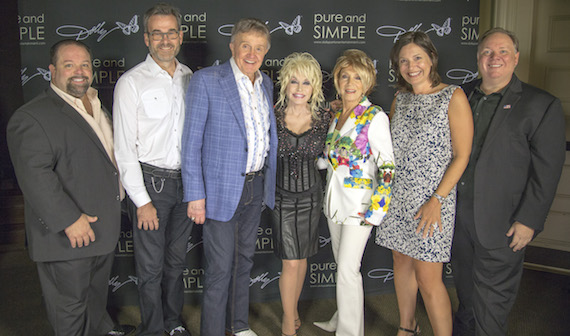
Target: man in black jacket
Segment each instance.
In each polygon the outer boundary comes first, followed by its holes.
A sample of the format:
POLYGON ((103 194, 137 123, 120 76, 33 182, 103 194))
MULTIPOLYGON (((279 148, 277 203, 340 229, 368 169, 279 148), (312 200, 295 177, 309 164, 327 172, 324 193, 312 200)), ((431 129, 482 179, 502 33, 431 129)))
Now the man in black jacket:
POLYGON ((474 137, 470 162, 459 183, 455 233, 452 250, 452 260, 457 291, 460 302, 454 325, 454 335, 506 335, 508 315, 514 303, 521 278, 525 247, 542 229, 557 187, 565 157, 565 138, 564 117, 560 101, 549 93, 522 82, 513 74, 519 58, 518 40, 513 33, 501 28, 494 28, 481 36, 477 56, 479 72, 482 78, 467 85, 464 89, 469 98, 474 118, 474 137))

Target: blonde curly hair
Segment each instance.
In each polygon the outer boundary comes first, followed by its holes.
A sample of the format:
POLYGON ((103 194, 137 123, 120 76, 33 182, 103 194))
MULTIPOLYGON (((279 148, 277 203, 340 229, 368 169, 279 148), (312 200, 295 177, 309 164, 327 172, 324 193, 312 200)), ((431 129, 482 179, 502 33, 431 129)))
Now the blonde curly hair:
POLYGON ((301 53, 295 52, 286 57, 278 77, 278 85, 280 88, 278 100, 276 104, 276 109, 286 108, 287 104, 286 90, 291 78, 296 74, 300 74, 306 76, 309 80, 312 90, 312 94, 309 100, 310 107, 313 118, 318 119, 318 115, 317 112, 323 104, 325 100, 322 88, 322 73, 320 64, 312 55, 306 52, 301 53))

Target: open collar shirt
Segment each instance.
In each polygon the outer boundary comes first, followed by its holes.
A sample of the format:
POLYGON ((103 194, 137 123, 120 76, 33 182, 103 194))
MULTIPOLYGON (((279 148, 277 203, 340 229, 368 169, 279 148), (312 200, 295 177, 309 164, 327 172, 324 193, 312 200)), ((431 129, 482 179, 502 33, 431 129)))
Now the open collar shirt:
POLYGON ((269 149, 269 129, 270 125, 269 114, 269 107, 263 89, 262 84, 263 78, 259 70, 255 73, 255 79, 253 84, 247 75, 243 74, 232 57, 230 60, 231 67, 235 78, 239 93, 244 119, 247 137, 248 152, 247 159, 246 173, 259 171, 264 167, 266 155, 269 149))
POLYGON ((147 204, 151 201, 145 187, 140 162, 167 169, 178 170, 181 166, 181 139, 183 127, 185 108, 184 102, 185 94, 192 72, 188 67, 176 61, 176 68, 172 76, 158 65, 151 56, 147 55, 146 60, 133 68, 121 76, 115 87, 114 96, 113 116, 115 132, 115 153, 119 168, 122 182, 129 196, 137 207, 147 204))
MULTIPOLYGON (((117 166, 114 153, 113 134, 113 130, 111 122, 106 112, 102 109, 97 90, 91 87, 88 88, 86 95, 91 105, 92 115, 88 113, 81 99, 73 96, 60 89, 51 82, 50 86, 58 96, 75 109, 85 120, 93 130, 103 146, 108 156, 115 166, 117 166)), ((124 191, 121 186, 120 191, 121 200, 124 198, 124 191)))
POLYGON ((480 84, 476 86, 468 98, 473 113, 474 127, 474 132, 472 150, 469 163, 465 170, 461 179, 461 182, 458 186, 463 198, 472 202, 474 194, 474 186, 475 168, 489 129, 491 123, 501 100, 513 81, 512 78, 508 85, 501 90, 487 95, 480 88, 480 84))

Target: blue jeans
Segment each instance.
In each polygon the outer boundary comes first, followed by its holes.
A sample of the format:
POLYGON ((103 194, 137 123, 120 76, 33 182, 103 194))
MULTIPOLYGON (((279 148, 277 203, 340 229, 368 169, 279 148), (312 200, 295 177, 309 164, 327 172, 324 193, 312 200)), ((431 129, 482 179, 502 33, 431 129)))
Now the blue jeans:
POLYGON ((207 219, 203 228, 203 236, 205 259, 205 280, 201 321, 201 336, 222 336, 226 330, 235 333, 249 329, 248 321, 250 273, 253 263, 253 256, 255 252, 257 233, 260 222, 263 193, 263 175, 255 175, 246 177, 240 201, 232 218, 227 222, 223 222, 207 219))
POLYGON ((184 303, 184 286, 182 275, 186 267, 186 255, 188 241, 193 224, 187 216, 187 202, 182 202, 183 190, 181 178, 159 177, 143 171, 145 185, 159 218, 159 230, 147 231, 137 228, 136 207, 131 203, 130 213, 133 224, 133 237, 136 273, 138 278, 138 286, 141 315, 141 324, 137 329, 137 335, 163 335, 164 330, 168 331, 183 324, 180 317, 184 303))

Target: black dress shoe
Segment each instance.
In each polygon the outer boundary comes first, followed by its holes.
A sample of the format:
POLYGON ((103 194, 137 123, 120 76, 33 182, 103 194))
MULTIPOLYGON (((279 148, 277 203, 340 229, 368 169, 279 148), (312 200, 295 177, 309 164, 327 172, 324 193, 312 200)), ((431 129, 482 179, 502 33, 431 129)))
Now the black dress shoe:
POLYGON ((131 325, 116 325, 111 331, 106 334, 108 336, 126 336, 131 334, 135 331, 136 327, 131 325))

